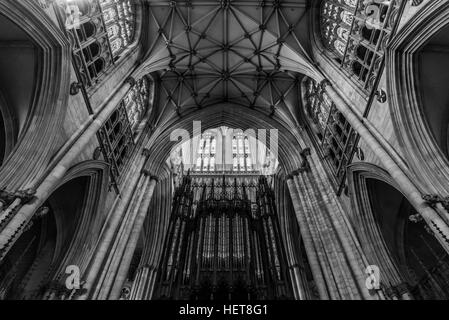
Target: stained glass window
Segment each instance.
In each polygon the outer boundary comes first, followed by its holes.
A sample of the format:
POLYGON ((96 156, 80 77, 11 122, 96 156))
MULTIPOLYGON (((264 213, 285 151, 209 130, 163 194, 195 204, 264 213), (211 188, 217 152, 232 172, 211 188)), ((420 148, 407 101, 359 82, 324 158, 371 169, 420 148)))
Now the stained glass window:
POLYGON ((215 157, 211 157, 210 160, 210 164, 209 171, 215 171, 215 157))
POLYGON ((236 154, 237 154, 237 141, 235 137, 234 137, 232 141, 232 145, 233 153, 236 154))
POLYGON ((305 113, 308 119, 308 123, 316 138, 316 142, 324 157, 330 165, 331 170, 338 182, 342 179, 346 171, 346 167, 350 162, 349 158, 353 148, 355 141, 356 134, 343 115, 339 112, 334 103, 319 84, 312 79, 308 78, 305 82, 304 104, 305 108, 305 113))
POLYGON ((363 89, 368 90, 372 89, 374 85, 384 53, 385 47, 390 37, 392 30, 398 19, 399 6, 401 5, 401 0, 324 0, 321 4, 320 15, 321 35, 322 41, 330 57, 334 59, 351 75, 355 75, 355 79, 362 85, 363 89))
POLYGON ((238 171, 238 160, 236 156, 234 156, 233 161, 233 171, 238 171))
POLYGON ((217 140, 213 138, 212 137, 211 148, 211 154, 215 154, 216 152, 216 142, 217 140))
POLYGON ((60 10, 61 23, 65 26, 68 31, 69 39, 74 49, 74 61, 79 73, 80 81, 87 87, 95 86, 104 72, 111 67, 120 55, 132 42, 134 37, 135 21, 135 17, 134 13, 135 7, 132 0, 72 0, 65 2, 57 2, 60 10))
POLYGON ((344 56, 351 28, 354 18, 354 12, 356 5, 356 1, 327 0, 329 1, 323 1, 321 9, 321 29, 323 41, 328 50, 336 54, 341 60, 344 56))
POLYGON ((201 171, 202 158, 200 157, 197 158, 196 167, 196 171, 201 171))
POLYGON ((133 1, 131 0, 99 0, 103 15, 104 22, 106 26, 108 36, 113 56, 115 57, 119 55, 133 42, 135 26, 135 21, 133 1))
POLYGON ((209 172, 214 171, 229 171, 240 172, 253 171, 254 169, 250 144, 248 136, 240 130, 237 130, 227 136, 222 136, 222 130, 216 128, 206 132, 201 137, 197 148, 195 162, 196 164, 193 169, 195 171, 209 172), (226 161, 230 161, 230 163, 223 163, 226 161))
POLYGON ((205 157, 203 161, 203 171, 208 171, 209 167, 209 157, 205 157))
POLYGON ((252 171, 252 164, 251 157, 247 157, 246 160, 247 167, 247 171, 252 171))
POLYGON ((125 107, 131 127, 133 132, 137 132, 139 125, 141 121, 147 113, 151 112, 151 82, 145 77, 135 83, 129 91, 123 100, 123 103, 125 107))
POLYGON ((134 149, 136 136, 139 131, 139 125, 144 117, 150 110, 151 100, 150 87, 151 81, 144 77, 133 85, 129 91, 120 102, 117 108, 112 114, 99 132, 100 138, 104 146, 103 154, 105 159, 111 164, 111 171, 115 180, 120 176, 120 172, 130 157, 134 149))

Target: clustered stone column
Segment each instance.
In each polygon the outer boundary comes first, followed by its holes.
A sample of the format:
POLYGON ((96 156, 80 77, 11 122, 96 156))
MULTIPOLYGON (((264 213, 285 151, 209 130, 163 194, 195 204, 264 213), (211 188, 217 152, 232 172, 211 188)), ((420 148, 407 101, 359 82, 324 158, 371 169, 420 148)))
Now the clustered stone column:
POLYGON ((302 151, 303 162, 302 167, 293 172, 287 177, 287 181, 296 215, 312 273, 321 299, 376 299, 380 297, 376 294, 370 295, 365 285, 366 276, 364 272, 366 265, 357 242, 354 238, 348 222, 346 220, 345 214, 334 192, 326 179, 326 174, 316 154, 312 156, 309 148, 302 151))
POLYGON ((129 299, 136 300, 149 300, 152 296, 156 280, 157 272, 161 257, 167 232, 171 212, 172 194, 172 185, 170 175, 164 178, 162 178, 155 191, 155 197, 150 207, 144 227, 146 237, 143 251, 141 259, 131 290, 129 299))
POLYGON ((107 223, 107 227, 102 234, 90 267, 86 274, 86 279, 85 288, 89 291, 79 299, 119 299, 120 292, 127 275, 131 260, 135 250, 137 243, 158 179, 155 175, 145 168, 145 164, 149 156, 149 149, 144 149, 141 156, 136 159, 132 165, 131 179, 122 192, 121 200, 111 210, 111 217, 107 223))
POLYGON ((144 170, 145 180, 143 191, 143 198, 139 207, 135 221, 130 233, 128 241, 124 251, 123 257, 120 261, 120 266, 117 272, 111 292, 110 299, 117 299, 119 295, 122 286, 126 279, 132 258, 136 248, 137 242, 143 228, 144 222, 147 215, 158 178, 147 171, 144 170))
POLYGON ((297 227, 296 217, 292 206, 287 184, 285 180, 285 176, 277 174, 274 181, 275 182, 274 189, 276 193, 275 197, 281 231, 283 237, 290 278, 292 282, 292 287, 295 299, 300 300, 307 300, 311 299, 311 291, 306 276, 306 272, 303 258, 301 250, 301 243, 302 241, 300 233, 297 227))

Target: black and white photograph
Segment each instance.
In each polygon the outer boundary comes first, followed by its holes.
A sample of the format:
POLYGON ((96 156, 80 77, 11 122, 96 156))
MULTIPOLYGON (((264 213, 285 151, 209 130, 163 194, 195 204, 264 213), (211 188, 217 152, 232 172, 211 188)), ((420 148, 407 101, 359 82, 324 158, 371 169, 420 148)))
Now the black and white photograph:
POLYGON ((385 303, 417 305, 417 300, 449 300, 449 0, 0 0, 0 301, 0 309, 10 303, 26 310, 27 300, 38 300, 48 308, 61 303, 79 307, 106 299, 101 308, 135 306, 163 313, 144 318, 171 319, 236 319, 240 317, 290 319, 277 312, 289 310, 294 314, 313 301, 316 310, 353 301, 371 300, 370 309, 385 303))

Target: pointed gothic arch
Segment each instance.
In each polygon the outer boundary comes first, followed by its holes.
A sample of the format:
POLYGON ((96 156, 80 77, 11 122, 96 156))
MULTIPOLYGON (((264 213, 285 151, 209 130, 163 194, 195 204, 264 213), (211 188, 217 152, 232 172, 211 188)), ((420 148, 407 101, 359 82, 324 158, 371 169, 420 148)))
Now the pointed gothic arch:
POLYGON ((387 74, 392 120, 399 143, 403 146, 402 150, 411 170, 417 177, 422 186, 422 192, 426 194, 436 194, 445 198, 449 193, 448 181, 449 179, 448 128, 449 119, 447 90, 444 85, 446 73, 438 71, 445 65, 449 64, 449 57, 444 49, 449 43, 445 38, 448 28, 449 4, 445 1, 429 1, 421 10, 414 19, 405 24, 389 47, 386 56, 388 68, 387 74))
POLYGON ((449 261, 449 257, 432 233, 427 225, 402 193, 394 181, 386 171, 376 165, 367 163, 356 163, 348 166, 348 175, 349 193, 352 208, 349 218, 358 239, 366 256, 368 264, 378 266, 380 271, 380 287, 389 298, 397 297, 407 299, 447 299, 449 295, 449 275, 444 268, 449 261))
POLYGON ((9 40, 16 40, 16 45, 1 49, 3 75, 14 75, 3 82, 0 89, 2 95, 6 96, 6 108, 2 102, 2 117, 9 136, 7 144, 8 148, 8 155, 3 159, 3 163, 0 169, 0 188, 5 188, 9 191, 19 189, 31 184, 40 177, 54 152, 58 140, 58 133, 66 111, 69 87, 69 73, 70 50, 68 41, 63 33, 45 13, 35 1, 26 0, 22 1, 1 1, 0 7, 2 26, 2 36, 9 40), (18 62, 21 68, 20 72, 10 72, 6 69, 15 66, 18 62), (5 109, 9 110, 10 116, 6 114, 5 109), (14 174, 21 171, 21 175, 14 174))
POLYGON ((24 232, 6 255, 1 266, 1 274, 0 293, 3 299, 58 299, 69 296, 72 292, 65 288, 65 270, 70 265, 78 266, 82 274, 87 267, 90 256, 94 249, 105 218, 103 210, 109 182, 109 165, 101 161, 87 161, 77 165, 71 169, 60 183, 54 187, 49 197, 37 211, 24 232))
POLYGON ((9 105, 1 93, 0 94, 0 167, 9 154, 12 150, 16 142, 17 138, 17 133, 18 129, 17 123, 10 106, 9 105))
POLYGON ((239 105, 232 103, 221 103, 199 110, 192 112, 181 118, 175 117, 170 118, 164 125, 157 129, 148 143, 151 148, 150 157, 147 163, 148 169, 156 174, 166 165, 166 161, 174 147, 178 144, 174 141, 170 141, 170 136, 174 129, 186 130, 190 139, 192 132, 193 121, 202 121, 202 130, 213 129, 224 125, 234 128, 241 128, 243 131, 249 128, 264 129, 268 130, 273 129, 279 129, 278 157, 280 166, 284 167, 286 172, 290 172, 301 166, 302 159, 300 155, 301 149, 305 147, 299 137, 294 136, 291 131, 287 130, 289 124, 279 119, 275 119, 268 117, 260 117, 262 113, 256 110, 243 108, 239 105), (292 154, 292 150, 298 151, 292 154))

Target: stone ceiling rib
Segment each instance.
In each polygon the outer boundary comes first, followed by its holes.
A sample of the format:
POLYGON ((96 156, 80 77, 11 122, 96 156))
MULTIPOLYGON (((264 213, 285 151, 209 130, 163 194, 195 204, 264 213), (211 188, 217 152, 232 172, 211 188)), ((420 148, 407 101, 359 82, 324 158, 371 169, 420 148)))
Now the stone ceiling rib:
POLYGON ((159 68, 159 78, 161 82, 162 94, 160 102, 164 110, 171 107, 178 115, 222 102, 227 102, 258 109, 273 117, 279 109, 290 108, 295 103, 291 93, 299 86, 300 73, 316 78, 321 76, 316 74, 305 47, 309 45, 301 43, 308 35, 305 13, 308 6, 308 0, 288 1, 277 0, 271 1, 203 1, 199 0, 183 1, 163 1, 149 0, 150 27, 153 36, 142 72, 147 72, 146 67, 151 67, 152 71, 159 68))

